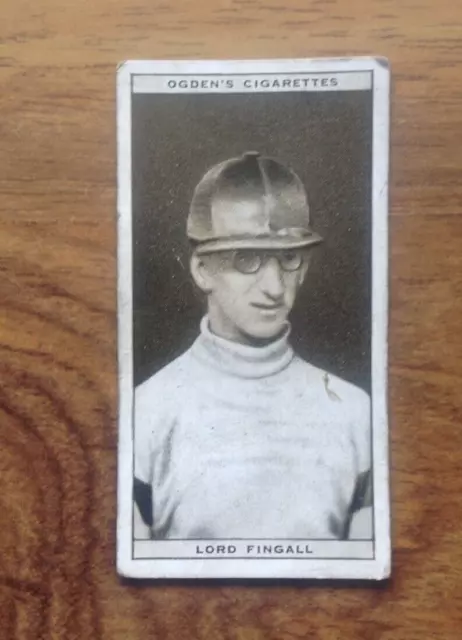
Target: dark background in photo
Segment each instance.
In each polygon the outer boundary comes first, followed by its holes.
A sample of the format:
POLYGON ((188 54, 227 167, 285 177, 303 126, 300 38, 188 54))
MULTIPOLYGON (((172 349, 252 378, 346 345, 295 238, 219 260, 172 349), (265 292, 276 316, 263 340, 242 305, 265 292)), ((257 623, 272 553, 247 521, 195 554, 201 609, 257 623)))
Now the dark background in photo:
POLYGON ((205 310, 204 300, 193 284, 189 272, 189 246, 186 236, 186 217, 194 188, 210 165, 250 150, 275 157, 288 165, 299 175, 307 189, 312 225, 326 240, 315 253, 311 267, 291 315, 293 345, 298 354, 308 361, 348 380, 369 391, 371 375, 371 239, 372 91, 304 92, 238 94, 134 94, 132 104, 132 159, 134 338, 134 382, 138 385, 188 348, 198 334, 200 320, 205 310))

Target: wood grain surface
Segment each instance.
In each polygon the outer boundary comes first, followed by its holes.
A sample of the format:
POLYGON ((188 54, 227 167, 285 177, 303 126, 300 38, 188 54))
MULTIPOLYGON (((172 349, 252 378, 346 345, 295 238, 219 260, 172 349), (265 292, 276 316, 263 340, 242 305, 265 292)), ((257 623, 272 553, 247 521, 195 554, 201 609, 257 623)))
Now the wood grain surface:
POLYGON ((0 15, 0 193, 1 324, 0 449, 0 638, 24 640, 186 638, 240 640, 318 639, 393 640, 459 639, 462 634, 462 335, 462 4, 454 0, 233 0, 211 1, 83 0, 79 2, 2 0, 0 15), (300 57, 347 54, 384 55, 391 60, 393 78, 391 216, 390 410, 391 414, 394 569, 392 579, 381 587, 295 584, 137 584, 121 581, 115 574, 116 392, 115 67, 120 60, 138 58, 219 58, 300 57))

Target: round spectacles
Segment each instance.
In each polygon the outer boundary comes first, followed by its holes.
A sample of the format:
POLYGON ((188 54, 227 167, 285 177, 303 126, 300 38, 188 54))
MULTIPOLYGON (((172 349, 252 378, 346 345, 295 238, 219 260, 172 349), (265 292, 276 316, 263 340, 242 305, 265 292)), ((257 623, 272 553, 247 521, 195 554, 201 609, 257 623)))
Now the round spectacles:
POLYGON ((239 250, 232 253, 232 265, 238 271, 243 274, 253 274, 258 272, 264 264, 266 264, 271 258, 275 258, 283 271, 288 272, 294 272, 300 269, 303 263, 303 252, 299 250, 271 251, 259 251, 239 250))

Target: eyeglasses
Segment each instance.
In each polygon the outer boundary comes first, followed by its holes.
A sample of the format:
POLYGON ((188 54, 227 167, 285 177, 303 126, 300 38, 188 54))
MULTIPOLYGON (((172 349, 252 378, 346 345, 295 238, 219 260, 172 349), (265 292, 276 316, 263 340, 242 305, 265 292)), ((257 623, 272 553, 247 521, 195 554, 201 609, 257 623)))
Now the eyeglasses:
POLYGON ((288 272, 294 272, 300 269, 304 260, 304 252, 299 250, 255 251, 253 250, 237 250, 230 253, 232 265, 237 271, 243 274, 256 274, 271 258, 275 258, 283 271, 288 272))

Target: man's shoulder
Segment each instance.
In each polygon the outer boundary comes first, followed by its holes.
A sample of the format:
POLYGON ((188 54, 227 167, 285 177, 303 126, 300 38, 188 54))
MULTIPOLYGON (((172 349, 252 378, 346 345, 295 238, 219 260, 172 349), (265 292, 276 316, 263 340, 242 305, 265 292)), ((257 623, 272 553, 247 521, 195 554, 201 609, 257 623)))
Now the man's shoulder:
POLYGON ((304 377, 321 393, 322 397, 335 403, 354 407, 360 410, 368 410, 370 402, 370 398, 366 391, 352 383, 336 375, 325 369, 316 366, 296 356, 296 361, 297 365, 304 373, 304 377))
POLYGON ((366 408, 369 406, 370 398, 366 391, 354 384, 344 379, 325 371, 323 373, 323 384, 326 394, 333 393, 337 395, 342 400, 355 405, 361 408, 366 408))
POLYGON ((188 370, 190 366, 190 350, 188 350, 173 360, 136 387, 135 394, 138 401, 148 400, 155 396, 159 398, 164 394, 169 397, 172 392, 179 389, 183 386, 185 378, 188 374, 188 370))

